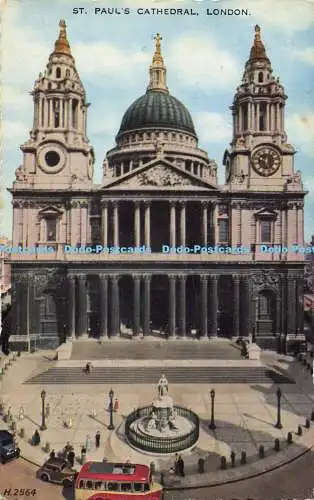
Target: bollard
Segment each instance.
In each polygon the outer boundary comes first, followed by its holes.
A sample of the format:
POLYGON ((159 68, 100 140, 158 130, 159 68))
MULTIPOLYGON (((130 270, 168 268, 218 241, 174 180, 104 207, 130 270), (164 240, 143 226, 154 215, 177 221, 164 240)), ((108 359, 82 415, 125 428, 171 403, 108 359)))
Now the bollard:
POLYGON ((308 429, 310 428, 310 420, 308 417, 305 421, 305 428, 308 429))
POLYGON ((225 456, 222 456, 221 459, 221 469, 224 470, 227 468, 227 461, 225 456))
POLYGON ((278 438, 276 438, 274 442, 274 450, 276 451, 280 451, 280 442, 278 438))
POLYGON ((291 432, 288 432, 287 437, 287 442, 288 444, 292 444, 293 441, 292 434, 291 432))
POLYGON ((263 445, 260 445, 259 448, 259 458, 264 458, 265 456, 265 450, 263 445))
POLYGON ((303 432, 301 425, 299 425, 297 429, 297 434, 298 436, 302 436, 303 432))
POLYGON ((245 465, 246 463, 246 451, 242 451, 241 454, 241 465, 245 465))
POLYGON ((200 473, 204 473, 205 471, 205 460, 203 458, 199 458, 198 463, 198 472, 200 473))
POLYGON ((236 455, 234 451, 231 451, 230 457, 231 461, 232 468, 233 467, 235 467, 235 463, 236 455))

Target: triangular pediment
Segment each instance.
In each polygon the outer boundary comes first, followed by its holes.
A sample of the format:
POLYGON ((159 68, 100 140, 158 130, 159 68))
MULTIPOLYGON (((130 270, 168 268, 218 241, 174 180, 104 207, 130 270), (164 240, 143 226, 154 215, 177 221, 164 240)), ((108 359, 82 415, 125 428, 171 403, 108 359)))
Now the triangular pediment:
POLYGON ((261 218, 276 218, 277 216, 277 212, 272 209, 264 208, 255 213, 255 215, 256 217, 261 218))
POLYGON ((44 216, 59 216, 62 214, 62 210, 59 209, 53 206, 47 206, 39 211, 39 215, 44 216))
POLYGON ((217 186, 186 171, 174 165, 169 161, 162 159, 156 159, 117 178, 110 180, 107 185, 101 186, 106 189, 121 189, 132 190, 136 189, 143 190, 171 190, 175 189, 179 190, 200 189, 218 190, 217 186))

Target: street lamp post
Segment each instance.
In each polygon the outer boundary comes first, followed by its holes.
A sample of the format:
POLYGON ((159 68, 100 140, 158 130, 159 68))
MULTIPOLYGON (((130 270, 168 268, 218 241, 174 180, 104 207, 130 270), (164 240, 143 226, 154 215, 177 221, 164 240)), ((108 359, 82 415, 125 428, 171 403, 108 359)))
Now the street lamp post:
POLYGON ((209 426, 209 428, 213 430, 217 428, 216 427, 214 420, 214 407, 215 391, 213 390, 212 389, 210 393, 211 401, 211 420, 209 426))
POLYGON ((280 407, 281 401, 281 397, 282 395, 281 390, 279 387, 276 392, 277 400, 277 422, 275 426, 276 428, 281 429, 282 429, 281 418, 281 405, 280 407))
POLYGON ((43 431, 47 429, 45 422, 45 403, 46 393, 44 389, 41 393, 42 405, 42 421, 40 429, 41 430, 43 431))
POLYGON ((109 392, 109 400, 110 398, 109 406, 110 418, 110 422, 108 428, 110 430, 114 430, 113 419, 113 403, 114 391, 111 389, 109 392))

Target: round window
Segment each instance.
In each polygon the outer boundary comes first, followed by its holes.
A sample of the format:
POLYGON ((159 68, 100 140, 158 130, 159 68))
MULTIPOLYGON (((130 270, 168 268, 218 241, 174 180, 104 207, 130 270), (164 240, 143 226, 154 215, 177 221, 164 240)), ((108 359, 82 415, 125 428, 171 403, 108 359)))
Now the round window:
POLYGON ((45 160, 48 166, 50 167, 54 167, 59 163, 60 159, 60 155, 55 151, 50 151, 45 154, 45 160))

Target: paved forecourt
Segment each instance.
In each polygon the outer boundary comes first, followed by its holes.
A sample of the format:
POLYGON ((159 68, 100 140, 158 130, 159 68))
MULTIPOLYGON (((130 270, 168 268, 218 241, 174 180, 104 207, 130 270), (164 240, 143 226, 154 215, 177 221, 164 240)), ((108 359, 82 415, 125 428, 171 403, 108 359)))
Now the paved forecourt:
MULTIPOLYGON (((147 367, 147 360, 94 360, 92 374, 85 374, 82 369, 86 360, 75 360, 55 361, 50 353, 24 354, 15 361, 2 380, 2 393, 6 409, 10 406, 19 430, 23 427, 25 431, 25 438, 18 438, 23 454, 40 465, 48 455, 42 448, 47 443, 57 451, 62 449, 67 441, 72 442, 78 459, 81 447, 89 435, 93 443, 86 459, 99 460, 105 459, 118 461, 127 459, 148 464, 154 461, 158 470, 168 471, 173 464, 173 457, 162 458, 137 452, 127 445, 123 436, 124 417, 137 407, 151 404, 156 392, 156 385, 161 374, 169 372, 169 394, 176 404, 190 408, 199 415, 201 422, 200 439, 194 449, 184 453, 186 477, 181 480, 166 473, 165 478, 168 486, 173 488, 227 481, 260 472, 281 464, 302 453, 314 443, 314 427, 303 432, 303 437, 294 435, 298 425, 303 425, 314 407, 314 393, 311 377, 308 371, 291 358, 268 353, 264 354, 261 362, 246 360, 226 360, 196 359, 188 362, 190 371, 199 375, 201 369, 212 376, 201 379, 204 383, 189 383, 188 377, 183 375, 188 366, 182 366, 180 361, 174 366, 175 360, 150 360, 147 367), (50 414, 47 418, 47 430, 41 433, 41 445, 37 447, 30 446, 28 440, 41 423, 41 389, 46 391, 46 401, 50 408, 50 414), (235 451, 238 463, 241 451, 246 451, 248 464, 224 471, 219 470, 220 458, 223 454, 229 459, 231 451, 235 451), (108 392, 112 387, 119 402, 119 410, 114 415, 115 431, 109 431, 108 392), (258 374, 262 368, 265 374, 236 384, 233 375, 238 369, 245 373, 249 370, 258 374), (125 372, 122 378, 109 376, 93 383, 93 377, 98 370, 113 370, 125 372), (281 408, 282 429, 276 429, 277 409, 276 389, 279 382, 282 391, 281 408), (215 430, 208 430, 211 405, 209 394, 211 389, 215 389, 215 430), (56 373, 66 370, 66 376, 63 383, 42 377, 52 369, 56 373), (213 376, 216 370, 228 370, 228 382, 213 376), (198 458, 205 458, 205 474, 197 474, 198 458), (132 373, 142 367, 145 378, 150 373, 149 382, 138 375, 132 381, 132 373), (94 437, 97 430, 101 431, 101 445, 99 449, 95 448, 94 437), (288 430, 293 432, 294 445, 284 444, 288 430), (273 447, 275 438, 280 438, 282 451, 275 453, 273 447), (266 458, 262 460, 257 458, 261 443, 266 449, 266 458), (72 384, 71 375, 83 374, 80 383, 72 384), (180 372, 180 365, 183 369, 180 381, 176 381, 175 374, 180 372), (265 371, 277 374, 278 379, 267 377, 265 371), (24 420, 19 420, 19 413, 22 406, 24 411, 24 420)), ((80 464, 78 460, 75 465, 79 468, 80 464)))

